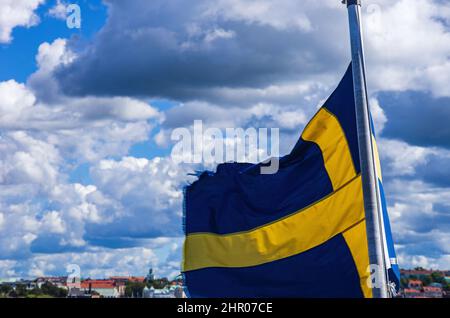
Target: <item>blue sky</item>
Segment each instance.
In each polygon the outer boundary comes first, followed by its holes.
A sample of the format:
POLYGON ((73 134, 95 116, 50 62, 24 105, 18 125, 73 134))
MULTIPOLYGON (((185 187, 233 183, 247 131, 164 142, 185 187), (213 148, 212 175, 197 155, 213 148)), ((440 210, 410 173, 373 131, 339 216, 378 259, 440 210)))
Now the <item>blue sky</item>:
MULTIPOLYGON (((192 128, 194 119, 201 119, 209 127, 280 127, 283 153, 287 153, 310 117, 337 85, 350 60, 346 12, 340 1, 261 0, 257 1, 227 0, 121 1, 117 0, 71 1, 36 0, 24 1, 0 0, 0 8, 10 10, 11 14, 0 18, 0 159, 0 278, 64 274, 67 264, 79 264, 83 276, 142 275, 152 266, 158 275, 176 275, 179 271, 182 239, 181 222, 182 187, 190 180, 187 174, 202 167, 174 163, 170 155, 173 146, 169 134, 176 127, 192 128), (66 25, 64 10, 68 3, 80 4, 82 20, 81 29, 69 29, 66 25)), ((441 1, 367 0, 363 8, 371 105, 378 134, 393 234, 402 268, 417 266, 450 269, 450 174, 450 131, 447 124, 450 117, 450 5, 441 1)))
POLYGON ((70 2, 79 4, 83 11, 82 18, 82 29, 70 29, 65 27, 66 21, 51 16, 48 12, 53 7, 53 1, 48 1, 37 8, 36 14, 40 17, 41 21, 37 27, 23 28, 14 28, 12 34, 14 40, 9 43, 2 43, 0 53, 0 71, 0 80, 7 80, 13 78, 21 82, 25 81, 27 77, 37 69, 35 58, 39 45, 44 42, 51 42, 58 38, 65 38, 78 37, 80 41, 90 41, 96 32, 100 30, 107 18, 107 8, 98 0, 90 1, 74 1, 70 2))

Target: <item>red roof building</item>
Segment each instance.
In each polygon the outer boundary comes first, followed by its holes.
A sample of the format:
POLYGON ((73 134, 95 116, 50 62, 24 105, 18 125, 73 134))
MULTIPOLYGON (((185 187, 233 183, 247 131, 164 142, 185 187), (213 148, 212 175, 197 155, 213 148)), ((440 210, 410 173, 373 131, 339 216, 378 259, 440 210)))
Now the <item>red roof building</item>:
POLYGON ((145 277, 124 276, 123 276, 113 276, 109 278, 112 280, 116 282, 124 282, 122 283, 131 282, 138 282, 142 283, 145 281, 145 277))
POLYGON ((86 280, 81 282, 81 288, 84 289, 90 289, 88 288, 94 289, 98 289, 115 288, 116 285, 114 281, 112 280, 86 280))
POLYGON ((443 296, 443 289, 439 287, 429 286, 425 286, 424 288, 423 286, 424 295, 425 297, 430 298, 442 298, 443 296))
POLYGON ((422 270, 401 270, 401 276, 404 277, 408 278, 412 277, 419 278, 423 278, 423 277, 431 275, 433 273, 439 273, 443 276, 445 276, 448 271, 432 270, 428 270, 424 269, 422 270))
POLYGON ((423 298, 421 291, 414 289, 405 289, 403 292, 404 298, 423 298))
POLYGON ((418 280, 409 280, 408 284, 408 288, 411 289, 413 289, 421 291, 423 287, 423 285, 422 281, 418 280))
POLYGON ((84 292, 91 295, 97 293, 102 297, 109 298, 115 298, 122 297, 125 292, 125 288, 124 284, 119 283, 111 279, 107 280, 93 280, 89 279, 81 282, 81 290, 84 290, 84 292))

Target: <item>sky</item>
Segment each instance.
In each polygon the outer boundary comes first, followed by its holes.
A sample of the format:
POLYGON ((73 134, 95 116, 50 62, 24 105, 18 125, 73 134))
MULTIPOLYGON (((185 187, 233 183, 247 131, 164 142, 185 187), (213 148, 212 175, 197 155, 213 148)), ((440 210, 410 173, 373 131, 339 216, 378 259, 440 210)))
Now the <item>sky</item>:
MULTIPOLYGON (((174 144, 170 137, 172 130, 179 127, 192 128, 195 119, 201 119, 207 127, 263 127, 280 129, 281 154, 288 153, 307 122, 335 88, 350 62, 350 53, 346 10, 339 0, 213 0, 91 0, 0 0, 0 279, 66 274, 66 265, 77 264, 83 277, 107 277, 111 275, 145 275, 151 266, 157 275, 173 277, 179 273, 183 238, 182 225, 182 188, 192 180, 191 173, 207 166, 174 163, 171 154, 174 144), (78 4, 81 9, 81 29, 69 29, 66 23, 67 4, 78 4)), ((438 0, 364 0, 363 13, 370 103, 376 127, 394 239, 400 266, 450 269, 450 33, 450 3, 438 0)))

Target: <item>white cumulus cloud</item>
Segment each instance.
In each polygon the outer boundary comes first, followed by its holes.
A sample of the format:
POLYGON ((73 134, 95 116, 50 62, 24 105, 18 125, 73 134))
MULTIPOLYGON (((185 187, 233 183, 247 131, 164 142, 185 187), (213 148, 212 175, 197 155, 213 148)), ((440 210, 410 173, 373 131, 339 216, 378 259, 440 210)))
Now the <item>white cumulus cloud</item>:
POLYGON ((26 27, 30 27, 34 26, 39 23, 40 19, 36 14, 35 11, 45 0, 0 0, 0 43, 8 43, 12 41, 12 32, 14 28, 19 26, 26 27))

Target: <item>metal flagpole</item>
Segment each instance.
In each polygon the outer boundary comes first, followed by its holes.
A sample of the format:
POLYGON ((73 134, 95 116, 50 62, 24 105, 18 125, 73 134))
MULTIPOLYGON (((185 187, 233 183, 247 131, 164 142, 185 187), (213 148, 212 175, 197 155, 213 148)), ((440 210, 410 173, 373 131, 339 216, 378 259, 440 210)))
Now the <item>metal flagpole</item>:
POLYGON ((354 88, 356 113, 358 137, 363 187, 364 203, 370 264, 377 266, 370 269, 375 271, 375 282, 372 286, 373 298, 388 298, 386 272, 383 244, 383 239, 381 231, 381 207, 378 200, 378 192, 377 179, 374 161, 371 126, 368 105, 364 55, 361 21, 361 0, 342 0, 347 5, 350 31, 354 88))

